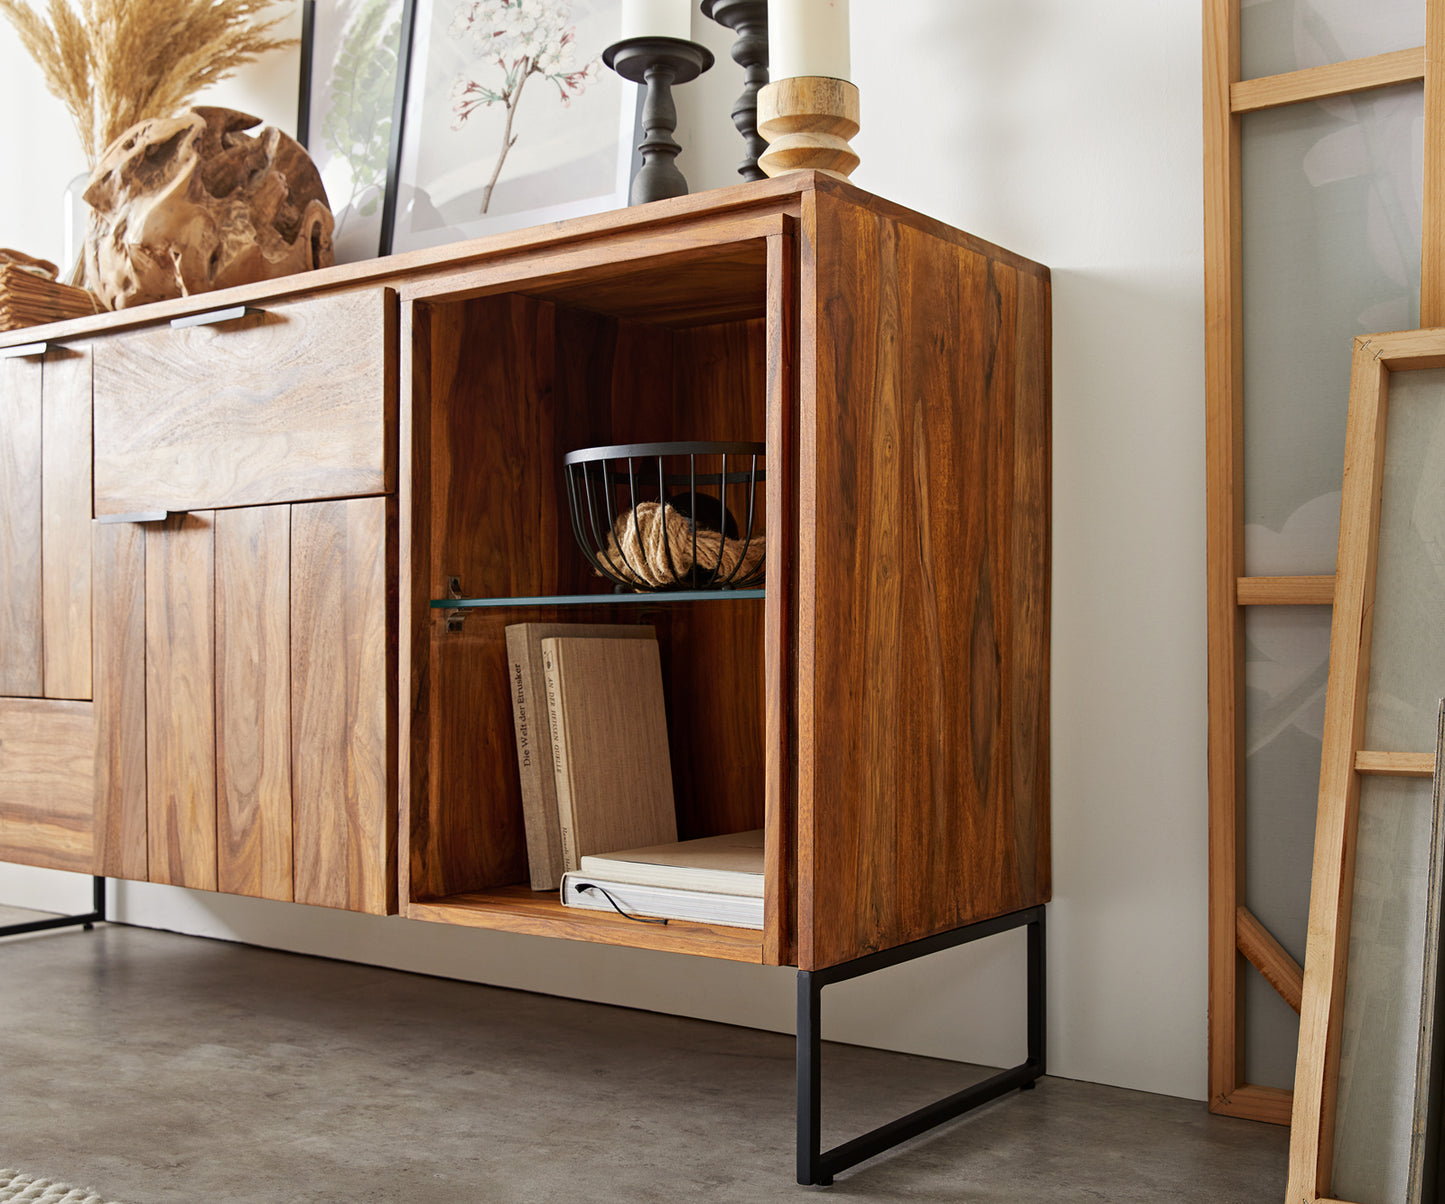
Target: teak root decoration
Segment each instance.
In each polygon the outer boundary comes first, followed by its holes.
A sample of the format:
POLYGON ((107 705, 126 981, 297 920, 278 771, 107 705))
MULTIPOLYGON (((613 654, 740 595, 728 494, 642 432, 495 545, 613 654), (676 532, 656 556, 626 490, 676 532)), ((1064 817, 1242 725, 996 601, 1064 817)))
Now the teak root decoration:
POLYGON ((758 92, 758 130, 771 145, 758 162, 769 177, 800 170, 816 170, 839 179, 847 179, 860 161, 848 142, 860 129, 859 89, 849 81, 821 77, 795 77, 772 82, 758 92))

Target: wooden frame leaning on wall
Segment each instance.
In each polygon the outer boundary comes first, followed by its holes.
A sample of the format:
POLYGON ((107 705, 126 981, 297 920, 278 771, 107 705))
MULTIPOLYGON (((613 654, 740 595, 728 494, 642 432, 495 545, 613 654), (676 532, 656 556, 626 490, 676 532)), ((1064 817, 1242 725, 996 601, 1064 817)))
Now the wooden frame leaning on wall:
MULTIPOLYGON (((1357 1056, 1347 1056, 1346 989, 1352 939, 1352 915, 1361 833, 1361 784, 1371 779, 1431 779, 1436 772, 1436 751, 1366 748, 1366 743, 1400 742, 1400 721, 1379 722, 1380 707, 1405 708, 1396 665, 1379 666, 1384 651, 1396 661, 1420 657, 1423 652, 1401 636, 1400 604, 1416 605, 1421 597, 1377 597, 1377 580, 1381 580, 1382 509, 1397 514, 1392 527, 1412 526, 1421 498, 1381 502, 1398 482, 1386 459, 1390 380, 1399 373, 1445 367, 1445 330, 1424 330, 1357 338, 1354 349, 1322 760, 1291 1140, 1288 1199, 1291 1204, 1335 1204, 1337 1151, 1348 1148, 1350 1173, 1338 1187, 1357 1196, 1375 1192, 1403 1202, 1421 1200, 1408 1133, 1420 1129, 1416 1097, 1421 1013, 1432 1008, 1407 986, 1421 962, 1420 951, 1394 929, 1384 943, 1406 946, 1401 957, 1368 959, 1355 978, 1389 962, 1398 978, 1386 983, 1360 981, 1356 986, 1369 1000, 1353 1029, 1397 1029, 1386 1042, 1397 1057, 1377 1057, 1356 1034, 1357 1056), (1342 1108, 1346 1077, 1366 1101, 1365 1107, 1342 1108), (1400 1018, 1394 1025, 1379 1011, 1379 1000, 1388 993, 1400 1018), (1349 1131, 1352 1117, 1362 1122, 1355 1127, 1371 1139, 1361 1143, 1349 1131), (1377 648, 1376 630, 1387 632, 1390 648, 1377 648)), ((1425 883, 1405 863, 1421 844, 1396 811, 1402 800, 1386 799, 1395 848, 1382 847, 1371 876, 1386 868, 1399 896, 1414 895, 1424 912, 1425 883)), ((1364 929, 1355 930, 1357 951, 1371 952, 1384 934, 1374 929, 1400 919, 1375 887, 1364 929)), ((1421 806, 1416 826, 1430 819, 1421 806)), ((1432 713, 1429 736, 1439 730, 1432 713)), ((1392 548, 1405 542, 1392 534, 1392 548)))
POLYGON ((1445 326, 1445 0, 1426 0, 1426 46, 1263 78, 1240 79, 1240 0, 1203 0, 1206 465, 1210 864, 1209 879, 1209 1107, 1218 1113, 1284 1124, 1291 1120, 1292 1092, 1246 1080, 1243 972, 1251 964, 1296 1012, 1301 1006, 1304 970, 1246 907, 1244 863, 1244 613, 1252 605, 1329 605, 1334 595, 1334 576, 1250 577, 1245 573, 1243 471, 1244 449, 1241 128, 1246 113, 1423 80, 1425 96, 1424 166, 1420 324, 1445 326))

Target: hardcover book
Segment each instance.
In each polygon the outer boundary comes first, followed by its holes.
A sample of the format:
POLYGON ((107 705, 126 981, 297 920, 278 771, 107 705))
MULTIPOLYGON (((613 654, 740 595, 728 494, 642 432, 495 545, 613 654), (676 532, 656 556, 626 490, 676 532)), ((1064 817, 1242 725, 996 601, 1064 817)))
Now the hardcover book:
POLYGON ((582 856, 579 870, 611 881, 762 898, 763 892, 764 860, 763 830, 757 830, 702 838, 655 846, 582 856))
POLYGON ((577 869, 582 855, 677 841, 667 724, 659 653, 656 640, 551 637, 541 640, 563 861, 566 869, 577 869))
POLYGON ((560 884, 563 866, 551 741, 540 640, 551 637, 633 639, 655 640, 654 628, 645 625, 625 626, 604 624, 526 623, 506 626, 508 665, 531 889, 541 891, 556 890, 560 884))

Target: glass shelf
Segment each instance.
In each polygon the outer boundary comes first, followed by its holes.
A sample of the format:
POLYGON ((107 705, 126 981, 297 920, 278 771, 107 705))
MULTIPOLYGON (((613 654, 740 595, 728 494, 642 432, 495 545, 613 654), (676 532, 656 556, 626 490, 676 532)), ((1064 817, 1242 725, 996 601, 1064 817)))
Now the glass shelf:
POLYGON ((642 593, 571 595, 527 597, 434 599, 430 601, 431 608, 454 609, 497 607, 603 605, 673 602, 691 602, 715 600, 760 599, 766 597, 763 589, 749 590, 696 590, 642 593))

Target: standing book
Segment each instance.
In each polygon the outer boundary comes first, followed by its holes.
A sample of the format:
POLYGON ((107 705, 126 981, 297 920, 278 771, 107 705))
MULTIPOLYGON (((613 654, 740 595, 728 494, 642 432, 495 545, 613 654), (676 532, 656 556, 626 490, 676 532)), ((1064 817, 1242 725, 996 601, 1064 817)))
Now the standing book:
POLYGON ((677 831, 660 660, 656 640, 552 638, 541 640, 564 868, 575 871, 582 855, 677 841, 677 831))
POLYGON ((655 640, 654 628, 645 625, 627 626, 608 624, 527 623, 507 625, 505 633, 523 812, 531 889, 541 891, 557 890, 563 871, 563 860, 541 644, 542 639, 554 637, 655 640))

